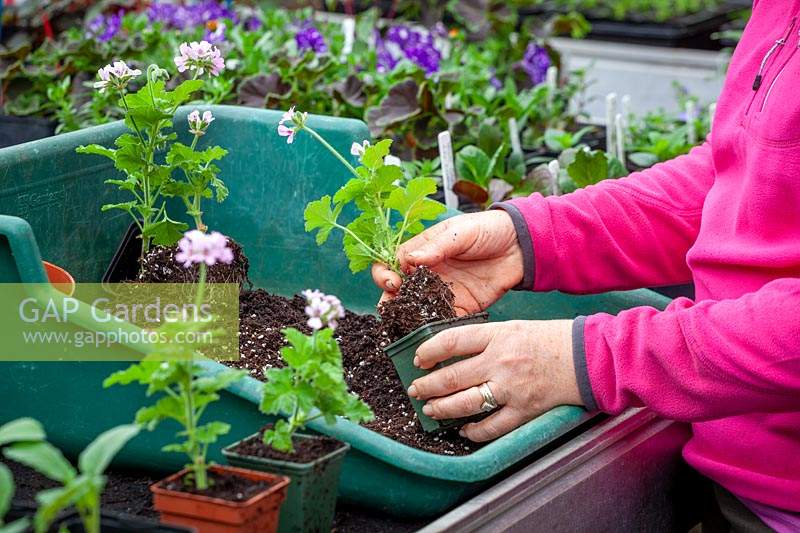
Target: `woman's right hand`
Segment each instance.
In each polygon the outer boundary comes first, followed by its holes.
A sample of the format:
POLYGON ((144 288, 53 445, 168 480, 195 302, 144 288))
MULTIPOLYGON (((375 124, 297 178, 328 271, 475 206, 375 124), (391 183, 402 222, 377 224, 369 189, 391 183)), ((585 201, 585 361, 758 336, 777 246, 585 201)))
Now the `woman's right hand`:
MULTIPOLYGON (((425 266, 438 273, 444 281, 451 283, 455 296, 455 307, 459 314, 474 313, 485 309, 522 281, 523 277, 523 258, 511 217, 501 209, 477 213, 460 215, 440 222, 404 243, 398 250, 398 258, 402 270, 409 274, 418 267, 425 266)), ((401 277, 382 264, 374 264, 372 270, 373 280, 384 292, 381 301, 394 297, 402 284, 401 277)))

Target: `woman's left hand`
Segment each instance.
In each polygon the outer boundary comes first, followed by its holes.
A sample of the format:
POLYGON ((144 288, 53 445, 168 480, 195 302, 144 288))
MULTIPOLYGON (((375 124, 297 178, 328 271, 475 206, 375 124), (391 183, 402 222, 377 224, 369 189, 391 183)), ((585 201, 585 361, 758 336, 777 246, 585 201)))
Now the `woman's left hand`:
POLYGON ((419 368, 428 369, 441 362, 457 356, 473 356, 435 371, 414 381, 408 391, 409 396, 428 401, 423 410, 427 415, 437 419, 459 418, 478 414, 484 399, 478 387, 487 382, 498 405, 494 413, 480 422, 467 424, 460 431, 461 435, 477 442, 496 439, 557 405, 582 405, 575 374, 572 352, 572 320, 555 320, 550 321, 513 321, 463 326, 444 331, 419 346, 414 362, 419 368))

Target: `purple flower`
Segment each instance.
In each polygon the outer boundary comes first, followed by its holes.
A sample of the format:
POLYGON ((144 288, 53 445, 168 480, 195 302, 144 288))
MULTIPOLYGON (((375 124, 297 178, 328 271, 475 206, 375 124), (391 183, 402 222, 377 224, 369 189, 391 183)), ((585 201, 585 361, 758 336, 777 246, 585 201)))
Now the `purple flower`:
POLYGON ((188 231, 184 234, 184 238, 180 240, 178 244, 179 252, 175 255, 175 259, 178 263, 182 263, 185 268, 188 268, 194 264, 206 263, 209 267, 219 262, 229 264, 233 261, 233 252, 228 246, 228 238, 220 233, 215 231, 209 234, 203 232, 197 229, 188 231))
POLYGON ((433 35, 427 32, 415 30, 405 25, 396 25, 388 29, 384 38, 376 31, 376 41, 375 45, 377 66, 378 72, 388 72, 394 69, 401 59, 407 59, 422 69, 428 76, 439 71, 442 53, 437 49, 433 35))
POLYGON ((94 83, 94 88, 99 89, 100 93, 104 93, 109 88, 123 90, 132 79, 142 74, 141 70, 137 69, 132 69, 123 61, 117 61, 98 70, 99 81, 94 83))
POLYGON ((245 27, 247 31, 254 32, 262 28, 263 24, 260 18, 256 16, 250 16, 245 23, 245 27))
POLYGON ((189 29, 204 25, 211 21, 227 19, 237 23, 237 18, 235 13, 216 0, 207 0, 194 4, 185 6, 180 4, 161 2, 155 2, 150 5, 147 12, 148 19, 151 23, 160 23, 169 28, 182 30, 189 29))
POLYGON ((225 24, 215 20, 213 21, 209 21, 206 25, 206 30, 203 39, 213 44, 218 44, 225 41, 225 33, 227 28, 225 24))
POLYGON ((174 58, 175 63, 179 72, 183 72, 187 70, 197 70, 199 75, 202 75, 205 71, 209 71, 212 76, 218 76, 225 66, 220 50, 207 41, 182 43, 179 48, 180 55, 174 58))
POLYGON ((503 82, 497 77, 496 73, 496 69, 491 68, 489 73, 490 73, 489 83, 497 90, 501 90, 503 87, 503 82))
POLYGON ((121 29, 124 12, 120 10, 116 14, 106 15, 101 14, 93 18, 86 26, 86 39, 96 39, 101 42, 109 42, 121 29))
POLYGON ((308 20, 302 23, 295 35, 295 40, 298 48, 301 52, 312 51, 318 54, 327 52, 328 48, 323 36, 313 23, 312 21, 308 20))
POLYGON ((551 65, 551 60, 547 49, 531 41, 527 48, 520 66, 528 75, 533 85, 539 85, 545 81, 548 69, 551 65))
POLYGON ((307 304, 305 308, 305 313, 309 318, 307 323, 309 327, 316 331, 326 327, 334 329, 338 326, 338 320, 345 317, 345 311, 340 301, 336 296, 324 294, 318 290, 305 290, 301 293, 306 299, 307 304))

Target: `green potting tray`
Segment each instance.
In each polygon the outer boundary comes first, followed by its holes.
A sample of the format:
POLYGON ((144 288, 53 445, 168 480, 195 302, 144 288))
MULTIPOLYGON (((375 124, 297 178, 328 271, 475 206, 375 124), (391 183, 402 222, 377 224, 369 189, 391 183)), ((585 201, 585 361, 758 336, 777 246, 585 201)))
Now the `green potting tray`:
MULTIPOLYGON (((303 229, 303 208, 308 201, 334 192, 349 178, 338 162, 307 136, 300 135, 292 146, 275 134, 281 112, 222 106, 212 108, 217 119, 201 142, 219 144, 231 152, 219 165, 231 195, 224 204, 206 203, 205 223, 241 242, 250 260, 250 277, 256 285, 287 296, 309 287, 338 295, 350 310, 372 312, 379 295, 367 273, 351 276, 336 237, 320 248, 303 229)), ((79 282, 98 282, 130 221, 125 214, 99 211, 100 205, 125 198, 114 188, 102 183, 116 173, 108 160, 74 153, 76 146, 95 142, 108 145, 125 129, 120 122, 0 150, 0 214, 23 217, 31 226, 9 217, 0 221, 0 282, 44 282, 39 255, 68 269, 79 282)), ((441 513, 471 495, 518 462, 591 416, 579 408, 560 406, 466 457, 439 456, 411 448, 344 420, 329 428, 319 419, 310 428, 349 443, 353 447, 346 457, 340 481, 340 495, 348 502, 404 516, 429 516, 441 513)), ((91 362, 4 362, 0 368, 0 423, 22 416, 32 416, 43 422, 53 443, 74 456, 100 432, 116 424, 130 422, 144 400, 144 391, 135 387, 102 388, 103 378, 126 364, 91 362)), ((668 300, 647 290, 594 296, 569 296, 557 293, 508 295, 491 309, 493 320, 566 318, 602 311, 613 313, 638 305, 665 306, 668 300)), ((229 436, 209 451, 212 460, 222 461, 220 447, 251 434, 268 420, 257 411, 262 384, 249 378, 233 386, 208 412, 209 419, 225 420, 233 426, 229 436)), ((175 428, 165 423, 158 430, 138 436, 117 456, 117 465, 148 470, 174 471, 183 466, 183 456, 157 451, 172 439, 175 428)), ((369 137, 367 128, 361 121, 312 117, 309 123, 346 154, 352 142, 369 137)), ((209 363, 208 372, 220 371, 219 364, 209 363)), ((186 109, 175 121, 185 125, 186 109)))

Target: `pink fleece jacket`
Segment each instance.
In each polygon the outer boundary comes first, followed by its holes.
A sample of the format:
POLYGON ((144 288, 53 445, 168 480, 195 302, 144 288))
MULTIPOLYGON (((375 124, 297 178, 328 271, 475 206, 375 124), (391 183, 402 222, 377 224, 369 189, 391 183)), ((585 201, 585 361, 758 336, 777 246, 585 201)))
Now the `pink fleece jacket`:
POLYGON ((525 283, 534 290, 585 293, 694 282, 697 301, 680 298, 663 311, 644 306, 613 315, 599 314, 575 321, 576 366, 586 406, 614 414, 632 406, 646 406, 668 418, 692 423, 693 435, 683 455, 694 468, 741 497, 789 511, 800 512, 800 0, 760 0, 734 54, 713 126, 713 139, 683 157, 619 180, 609 181, 560 197, 533 196, 500 205, 514 217, 523 250, 530 249, 525 283))

